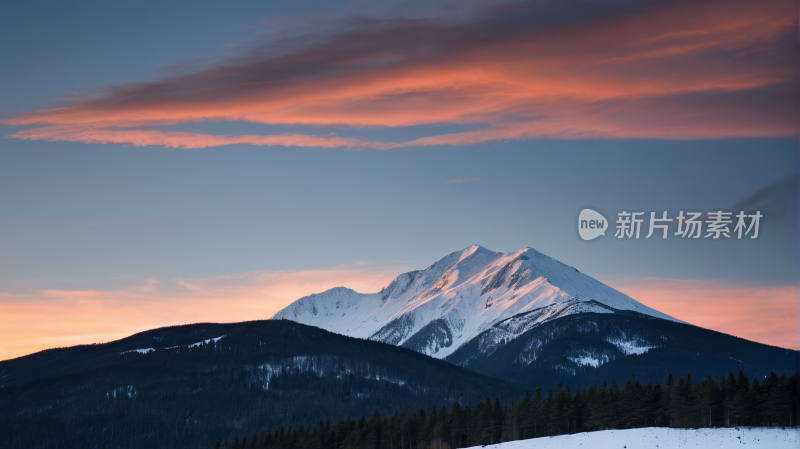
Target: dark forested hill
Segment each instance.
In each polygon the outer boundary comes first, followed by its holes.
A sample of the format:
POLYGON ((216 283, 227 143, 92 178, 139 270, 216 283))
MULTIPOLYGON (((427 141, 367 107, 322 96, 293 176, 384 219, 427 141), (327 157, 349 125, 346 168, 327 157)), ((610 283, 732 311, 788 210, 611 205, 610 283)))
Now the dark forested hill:
POLYGON ((0 448, 87 447, 153 448, 160 447, 208 447, 209 442, 240 434, 241 431, 314 424, 322 420, 368 415, 377 409, 388 415, 407 406, 413 410, 434 404, 459 402, 464 405, 492 398, 511 400, 524 396, 524 389, 409 350, 378 342, 356 339, 289 321, 256 321, 232 324, 198 324, 155 329, 110 343, 49 350, 0 363, 0 448))
POLYGON ((445 360, 490 376, 535 387, 556 387, 560 384, 585 387, 615 380, 621 384, 633 373, 643 382, 663 381, 670 374, 681 376, 687 373, 700 373, 721 376, 726 373, 744 371, 762 380, 772 372, 790 377, 796 372, 797 351, 763 344, 683 323, 660 319, 630 311, 617 311, 617 313, 581 313, 554 319, 538 325, 512 339, 503 338, 508 327, 515 333, 528 319, 527 314, 521 314, 499 323, 458 349, 445 360))

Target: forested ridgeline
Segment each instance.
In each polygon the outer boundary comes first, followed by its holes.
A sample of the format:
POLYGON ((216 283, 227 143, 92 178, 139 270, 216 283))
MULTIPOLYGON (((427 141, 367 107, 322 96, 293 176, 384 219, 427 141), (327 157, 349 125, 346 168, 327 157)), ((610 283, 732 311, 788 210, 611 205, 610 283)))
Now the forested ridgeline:
POLYGON ((234 449, 258 448, 279 449, 453 449, 525 439, 608 429, 623 429, 643 427, 673 427, 682 428, 752 426, 796 426, 798 393, 796 378, 770 374, 761 380, 749 378, 741 371, 737 378, 732 372, 717 382, 711 375, 695 383, 690 374, 676 381, 671 374, 663 384, 642 384, 633 376, 620 389, 615 382, 573 392, 569 387, 551 390, 545 395, 537 388, 534 394, 527 392, 523 400, 504 405, 497 399, 478 403, 474 406, 451 405, 414 412, 407 409, 384 418, 377 409, 370 417, 320 422, 316 426, 263 431, 217 443, 215 448, 234 449))
POLYGON ((536 317, 538 310, 518 315, 487 330, 478 337, 460 347, 445 359, 452 363, 495 378, 514 381, 534 388, 557 388, 560 383, 569 384, 574 388, 609 382, 615 379, 621 386, 634 371, 641 382, 663 382, 670 373, 723 373, 745 371, 751 376, 762 379, 772 371, 779 375, 791 376, 797 369, 798 351, 759 343, 688 324, 653 318, 633 312, 614 309, 615 313, 583 313, 564 316, 539 324, 513 339, 506 341, 504 335, 524 327, 529 315, 536 317))
POLYGON ((232 438, 244 430, 304 425, 372 413, 376 409, 386 416, 407 406, 416 409, 434 404, 473 403, 496 396, 507 402, 523 395, 525 388, 490 378, 410 350, 377 342, 351 338, 289 321, 260 321, 243 323, 180 326, 145 332, 117 342, 47 351, 0 364, 0 377, 11 375, 17 382, 0 387, 0 448, 115 448, 138 449, 208 447, 219 439, 232 438), (156 348, 144 354, 138 349, 156 348))

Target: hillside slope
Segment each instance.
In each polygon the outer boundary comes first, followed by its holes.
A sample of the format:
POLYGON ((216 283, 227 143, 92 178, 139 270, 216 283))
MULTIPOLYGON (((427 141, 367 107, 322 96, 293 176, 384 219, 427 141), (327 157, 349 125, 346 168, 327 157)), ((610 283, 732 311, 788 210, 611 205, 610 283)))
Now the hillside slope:
POLYGON ((215 441, 237 434, 240 429, 267 430, 353 416, 371 415, 376 409, 387 415, 408 406, 413 409, 440 403, 473 403, 490 397, 511 400, 525 395, 522 389, 407 349, 377 342, 351 338, 289 321, 256 321, 230 324, 198 324, 157 329, 109 343, 50 350, 0 363, 0 447, 206 447, 215 441))
POLYGON ((528 322, 536 318, 521 314, 499 323, 462 347, 445 360, 487 375, 532 386, 553 387, 560 384, 585 387, 615 380, 621 384, 633 373, 643 382, 663 381, 668 375, 683 376, 688 373, 721 376, 727 373, 743 371, 762 379, 771 371, 789 376, 796 372, 797 351, 761 344, 699 327, 626 311, 616 311, 616 313, 581 313, 564 316, 527 329, 519 334, 519 328, 525 329, 528 322), (515 338, 506 338, 509 333, 515 338))

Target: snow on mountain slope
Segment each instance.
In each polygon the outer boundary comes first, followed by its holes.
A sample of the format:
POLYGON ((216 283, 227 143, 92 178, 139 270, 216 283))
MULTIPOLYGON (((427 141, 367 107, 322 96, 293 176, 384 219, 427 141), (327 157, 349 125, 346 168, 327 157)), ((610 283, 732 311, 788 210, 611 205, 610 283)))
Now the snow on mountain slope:
POLYGON ((590 311, 614 314, 614 309, 633 311, 658 318, 679 321, 648 307, 578 271, 530 248, 510 253, 497 253, 475 244, 461 251, 452 253, 425 269, 402 274, 378 293, 364 294, 342 287, 301 298, 274 315, 272 319, 287 319, 349 336, 371 339, 408 347, 438 358, 444 358, 482 332, 502 321, 523 313, 528 317, 512 332, 507 325, 503 337, 512 338, 540 323, 563 315, 590 311))

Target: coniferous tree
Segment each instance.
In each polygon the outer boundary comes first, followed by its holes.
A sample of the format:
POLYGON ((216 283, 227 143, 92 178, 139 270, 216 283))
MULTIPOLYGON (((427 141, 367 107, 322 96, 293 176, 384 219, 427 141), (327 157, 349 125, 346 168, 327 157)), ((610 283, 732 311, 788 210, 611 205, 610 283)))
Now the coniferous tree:
POLYGON ((670 375, 663 388, 659 383, 642 385, 633 374, 619 391, 615 382, 599 387, 595 385, 573 393, 569 386, 550 391, 544 400, 539 388, 534 395, 527 391, 522 401, 504 405, 497 397, 493 402, 488 398, 472 407, 454 403, 451 410, 444 406, 427 410, 395 412, 391 419, 383 418, 378 408, 370 416, 333 422, 320 420, 314 427, 285 428, 234 440, 232 446, 225 442, 224 449, 243 449, 259 447, 267 449, 451 449, 559 434, 597 430, 605 428, 620 429, 647 426, 694 427, 724 425, 788 425, 795 422, 796 411, 791 408, 797 396, 796 379, 771 373, 760 382, 755 378, 751 384, 744 372, 735 378, 732 373, 718 382, 710 375, 695 383, 691 375, 679 378, 677 384, 670 375))

